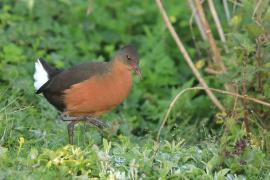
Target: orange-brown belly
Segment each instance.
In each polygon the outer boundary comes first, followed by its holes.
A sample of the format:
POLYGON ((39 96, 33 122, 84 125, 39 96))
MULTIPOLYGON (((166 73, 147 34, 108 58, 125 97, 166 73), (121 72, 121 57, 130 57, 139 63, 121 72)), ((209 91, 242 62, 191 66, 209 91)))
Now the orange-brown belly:
POLYGON ((102 114, 111 110, 125 100, 129 92, 132 85, 132 79, 130 72, 127 74, 121 74, 121 76, 116 75, 112 76, 108 76, 102 77, 95 76, 90 79, 74 85, 69 89, 65 90, 64 100, 66 107, 66 112, 71 115, 85 115, 98 116, 102 114))

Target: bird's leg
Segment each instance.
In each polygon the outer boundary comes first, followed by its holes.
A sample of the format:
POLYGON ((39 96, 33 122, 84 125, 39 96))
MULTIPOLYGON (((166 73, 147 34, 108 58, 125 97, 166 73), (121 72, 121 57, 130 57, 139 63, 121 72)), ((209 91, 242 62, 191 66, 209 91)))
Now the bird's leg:
POLYGON ((73 143, 74 129, 75 124, 79 122, 80 121, 74 121, 76 120, 72 121, 68 124, 67 129, 68 127, 68 134, 69 144, 71 144, 72 146, 73 143))
POLYGON ((61 119, 64 121, 72 121, 68 124, 67 128, 68 130, 68 134, 69 144, 73 144, 74 128, 75 124, 76 124, 84 119, 85 117, 80 116, 76 117, 72 117, 64 113, 62 114, 61 115, 61 119))
POLYGON ((64 121, 85 121, 95 126, 100 128, 104 128, 109 127, 106 123, 101 120, 94 118, 90 116, 74 116, 74 117, 67 115, 63 113, 62 115, 61 113, 61 120, 64 121))
POLYGON ((61 119, 64 121, 70 121, 70 123, 68 125, 68 133, 69 143, 72 144, 73 144, 74 128, 75 124, 76 124, 81 121, 84 121, 94 126, 98 129, 101 134, 103 134, 103 128, 105 128, 109 127, 106 123, 98 119, 94 118, 90 116, 77 116, 73 117, 68 115, 64 113, 62 114, 61 115, 61 119))

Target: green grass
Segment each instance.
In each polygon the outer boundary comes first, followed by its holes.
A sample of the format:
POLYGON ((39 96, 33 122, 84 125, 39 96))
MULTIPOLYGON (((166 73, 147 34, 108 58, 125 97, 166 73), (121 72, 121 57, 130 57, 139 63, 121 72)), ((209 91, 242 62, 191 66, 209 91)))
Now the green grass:
MULTIPOLYGON (((241 179, 252 179, 265 178, 269 176, 270 163, 265 154, 257 145, 249 146, 242 149, 229 139, 239 139, 245 134, 237 124, 231 124, 231 131, 229 136, 224 136, 220 145, 220 140, 209 136, 203 140, 193 145, 178 136, 173 139, 175 140, 167 141, 163 137, 159 145, 155 140, 154 134, 147 134, 143 136, 125 135, 119 130, 111 136, 107 133, 103 136, 95 129, 80 123, 75 130, 75 146, 68 145, 66 124, 60 120, 57 113, 41 96, 32 102, 25 101, 25 97, 18 92, 16 93, 2 88, 0 112, 1 118, 0 133, 1 131, 0 162, 0 179, 47 179, 80 178, 93 177, 105 179, 136 179, 140 178, 153 179, 222 179, 226 178, 241 179), (224 151, 223 144, 226 140, 226 155, 222 155, 224 151)), ((125 125, 123 121, 119 125, 120 130, 125 125)), ((166 137, 170 137, 170 132, 167 131, 166 137)), ((193 135, 191 131, 189 136, 193 135)))
MULTIPOLYGON (((125 0, 112 2, 108 0, 97 1, 73 0, 58 0, 54 1, 36 0, 1 0, 0 5, 0 179, 86 179, 90 178, 103 179, 245 179, 270 179, 270 134, 268 129, 270 109, 252 104, 248 104, 251 133, 247 134, 244 130, 242 122, 243 110, 240 100, 233 112, 233 99, 220 95, 216 95, 228 109, 227 113, 219 113, 203 92, 189 92, 183 95, 176 104, 161 134, 161 142, 156 142, 157 133, 165 113, 174 96, 183 89, 199 85, 187 66, 166 29, 154 1, 133 1, 125 0), (106 130, 102 135, 94 128, 82 123, 75 127, 74 147, 68 144, 66 123, 60 120, 58 112, 41 96, 35 94, 33 83, 34 61, 41 56, 57 68, 66 68, 73 65, 93 60, 101 61, 110 59, 122 44, 134 43, 138 48, 141 59, 140 67, 145 80, 141 81, 135 77, 132 91, 126 101, 116 109, 100 118, 107 121, 115 130, 106 130)), ((221 49, 222 57, 230 72, 223 76, 210 76, 201 69, 200 70, 210 87, 223 88, 224 82, 235 82, 240 85, 242 81, 241 71, 243 50, 249 52, 247 81, 249 95, 268 101, 270 92, 268 74, 269 44, 261 46, 263 67, 256 69, 255 54, 255 38, 263 31, 269 31, 269 9, 265 14, 264 21, 260 27, 251 19, 254 8, 252 1, 243 1, 243 6, 236 9, 231 24, 227 25, 223 11, 218 11, 225 31, 230 53, 226 53, 221 49), (256 72, 263 73, 264 94, 260 94, 256 88, 256 72)), ((206 62, 209 57, 207 43, 201 40, 197 28, 193 29, 196 40, 196 48, 189 29, 190 11, 185 1, 172 0, 164 4, 176 30, 180 34, 187 49, 193 59, 206 62)), ((217 9, 223 9, 222 3, 216 3, 217 9)), ((214 30, 214 25, 210 19, 210 25, 214 30)))

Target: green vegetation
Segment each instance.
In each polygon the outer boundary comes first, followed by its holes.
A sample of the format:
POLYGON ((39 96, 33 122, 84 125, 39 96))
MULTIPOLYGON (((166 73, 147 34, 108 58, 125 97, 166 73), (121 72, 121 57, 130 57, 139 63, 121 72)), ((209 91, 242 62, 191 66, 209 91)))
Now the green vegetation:
MULTIPOLYGON (((136 0, 132 1, 126 0, 116 1, 104 0, 100 1, 72 0, 20 0, 1 0, 0 5, 0 179, 67 179, 92 177, 104 179, 232 179, 267 179, 270 175, 270 111, 269 107, 221 94, 215 94, 226 108, 226 113, 218 110, 203 91, 189 91, 182 95, 173 108, 168 120, 161 132, 160 143, 156 142, 156 137, 162 121, 171 101, 181 90, 199 85, 172 38, 165 25, 154 1, 136 0), (102 136, 97 130, 82 123, 75 127, 75 146, 67 145, 66 123, 60 120, 58 112, 41 96, 35 94, 33 83, 34 62, 38 57, 42 57, 58 68, 66 68, 73 65, 93 60, 101 61, 110 59, 121 45, 134 43, 138 48, 141 58, 141 69, 145 80, 141 81, 135 76, 132 91, 126 101, 112 112, 101 117, 114 127, 116 131, 106 131, 102 136), (247 118, 251 132, 246 132, 244 122, 247 118)), ((221 52, 222 59, 229 72, 220 76, 206 73, 207 68, 215 69, 217 65, 212 62, 208 42, 202 39, 195 22, 191 31, 189 21, 192 13, 186 1, 172 0, 163 2, 169 18, 201 74, 210 87, 224 89, 224 83, 234 84, 237 93, 243 94, 243 85, 247 90, 247 95, 270 103, 270 85, 269 80, 270 8, 268 0, 264 0, 258 5, 256 0, 228 1, 231 17, 228 23, 220 0, 214 2, 226 36, 227 53, 219 37, 206 1, 204 7, 207 18, 221 52)))

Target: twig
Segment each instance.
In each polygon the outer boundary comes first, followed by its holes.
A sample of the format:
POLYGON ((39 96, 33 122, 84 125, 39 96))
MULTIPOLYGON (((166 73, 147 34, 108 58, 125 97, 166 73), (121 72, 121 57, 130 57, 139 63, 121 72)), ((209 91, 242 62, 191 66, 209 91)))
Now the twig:
POLYGON ((232 13, 235 14, 236 9, 237 5, 238 5, 240 4, 236 1, 238 0, 233 0, 232 4, 233 2, 233 8, 232 13))
POLYGON ((258 67, 258 72, 256 73, 257 81, 258 85, 257 83, 257 88, 258 92, 260 92, 263 96, 264 92, 262 81, 262 71, 261 73, 260 69, 262 65, 261 54, 261 45, 270 41, 270 33, 268 32, 265 33, 263 33, 259 35, 256 39, 256 54, 255 54, 257 69, 258 67))
POLYGON ((194 33, 192 25, 193 21, 193 17, 191 15, 189 22, 189 26, 192 40, 196 51, 196 55, 197 53, 199 57, 200 56, 202 55, 201 51, 196 42, 196 38, 194 33))
POLYGON ((258 24, 256 25, 262 26, 261 23, 261 16, 257 14, 259 14, 258 11, 260 6, 262 2, 261 0, 257 0, 259 1, 257 2, 253 12, 252 19, 258 24))
MULTIPOLYGON (((172 110, 172 109, 177 101, 180 97, 182 95, 186 92, 190 91, 201 90, 205 90, 205 88, 203 87, 195 87, 191 88, 187 88, 183 90, 176 95, 173 100, 170 104, 168 109, 166 112, 164 119, 163 119, 156 138, 157 142, 159 142, 161 131, 163 128, 168 119, 169 116, 172 110)), ((252 97, 240 95, 240 94, 223 90, 211 88, 208 89, 211 90, 211 91, 227 95, 243 99, 245 98, 246 100, 251 101, 255 103, 263 105, 270 108, 270 103, 257 99, 252 97)))
POLYGON ((202 54, 200 48, 198 48, 196 41, 196 37, 193 30, 193 24, 194 14, 195 16, 195 21, 197 25, 197 26, 199 29, 202 39, 205 40, 206 38, 206 36, 204 32, 201 28, 201 22, 200 22, 198 17, 196 13, 196 11, 193 11, 195 7, 194 8, 193 0, 188 0, 189 5, 192 11, 191 18, 190 16, 189 22, 189 26, 191 34, 192 39, 196 52, 199 55, 197 56, 201 56, 202 54), (198 19, 198 23, 197 21, 198 19))
POLYGON ((225 43, 226 41, 223 29, 221 25, 220 21, 215 8, 214 4, 212 0, 208 0, 208 4, 210 9, 211 16, 212 15, 217 28, 221 41, 225 43))
MULTIPOLYGON (((197 8, 198 13, 203 25, 203 27, 206 33, 210 47, 211 51, 212 57, 216 65, 220 68, 222 73, 226 73, 227 71, 227 69, 223 63, 221 59, 221 57, 220 53, 213 36, 212 32, 210 28, 207 20, 201 3, 200 0, 195 0, 196 10, 197 8)), ((232 85, 226 83, 225 85, 225 89, 233 92, 234 90, 232 85)))
POLYGON ((193 17, 195 17, 195 21, 200 33, 203 40, 206 40, 206 35, 203 29, 202 24, 199 17, 198 12, 196 10, 193 0, 188 0, 188 3, 192 11, 192 15, 190 19, 190 28, 191 26, 193 17))
POLYGON ((262 77, 262 73, 261 73, 260 69, 262 65, 261 59, 261 55, 260 46, 261 46, 260 42, 258 38, 256 38, 256 52, 255 56, 256 60, 257 69, 259 69, 259 70, 256 74, 257 78, 257 87, 258 93, 259 91, 262 95, 263 93, 262 77))
POLYGON ((204 11, 201 3, 200 0, 195 0, 195 5, 202 23, 204 30, 207 36, 208 40, 210 46, 213 59, 215 63, 216 63, 223 73, 227 72, 227 70, 221 59, 220 53, 218 49, 215 41, 211 30, 208 23, 207 19, 206 19, 204 11))
POLYGON ((208 74, 221 75, 222 73, 222 72, 212 69, 208 67, 206 69, 205 67, 205 72, 210 73, 208 74))
POLYGON ((246 70, 248 54, 247 52, 244 52, 243 60, 242 64, 243 62, 242 78, 242 95, 244 96, 243 100, 244 116, 244 123, 246 128, 246 132, 250 132, 249 123, 248 111, 247 102, 246 95, 247 97, 247 85, 246 74, 246 70))
POLYGON ((261 34, 255 39, 260 43, 260 45, 269 43, 270 41, 270 32, 266 32, 261 34))
POLYGON ((230 20, 230 13, 227 0, 223 0, 223 4, 225 13, 226 15, 227 21, 229 24, 230 20))
POLYGON ((23 111, 30 108, 35 107, 33 106, 26 106, 26 107, 19 109, 18 109, 14 111, 9 112, 6 114, 11 114, 23 111))
POLYGON ((264 92, 262 81, 262 74, 260 70, 261 66, 262 66, 261 53, 261 48, 260 48, 262 44, 269 42, 270 42, 270 33, 266 32, 267 33, 263 33, 259 35, 256 39, 256 54, 255 54, 257 69, 258 67, 258 72, 256 73, 257 81, 258 85, 257 83, 257 88, 258 92, 260 92, 263 96, 264 92))
MULTIPOLYGON (((236 95, 234 102, 233 110, 232 111, 231 116, 232 120, 235 118, 236 114, 236 110, 238 98, 236 95)), ((225 135, 225 137, 228 133, 230 129, 230 124, 227 122, 225 125, 225 127, 223 135, 225 135)), ((236 85, 236 91, 238 94, 238 85, 236 85)))
POLYGON ((93 10, 92 0, 88 0, 88 4, 86 14, 88 16, 92 14, 93 10))
MULTIPOLYGON (((231 115, 231 116, 233 119, 236 115, 236 109, 237 105, 238 97, 235 97, 235 99, 233 109, 231 115)), ((236 91, 238 94, 238 85, 236 85, 236 91)))
POLYGON ((220 21, 215 8, 214 4, 212 0, 208 0, 208 3, 210 10, 212 16, 216 25, 217 29, 218 32, 221 40, 224 44, 223 43, 225 51, 226 52, 228 52, 228 49, 225 43, 226 43, 226 41, 223 29, 221 25, 220 21))
POLYGON ((200 82, 201 86, 205 88, 206 93, 209 97, 215 106, 219 108, 219 110, 224 111, 225 111, 225 109, 218 99, 216 97, 211 91, 199 72, 196 68, 187 52, 187 51, 184 46, 169 20, 167 15, 161 2, 161 0, 156 0, 156 3, 158 7, 166 25, 176 43, 185 60, 191 69, 193 73, 198 80, 200 82))
POLYGON ((238 0, 229 0, 229 2, 233 3, 234 6, 238 6, 243 7, 243 5, 240 0, 238 3, 238 0))

